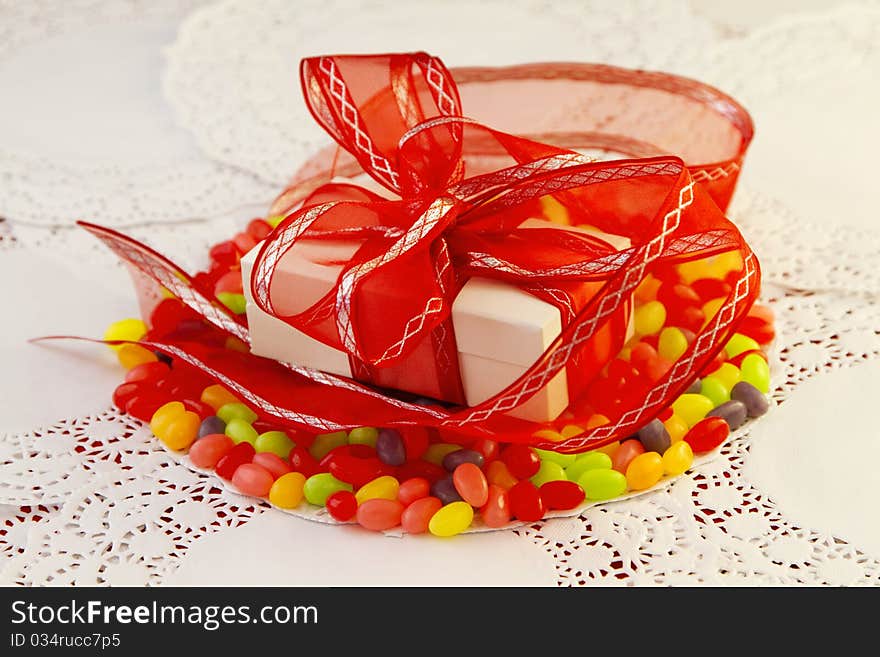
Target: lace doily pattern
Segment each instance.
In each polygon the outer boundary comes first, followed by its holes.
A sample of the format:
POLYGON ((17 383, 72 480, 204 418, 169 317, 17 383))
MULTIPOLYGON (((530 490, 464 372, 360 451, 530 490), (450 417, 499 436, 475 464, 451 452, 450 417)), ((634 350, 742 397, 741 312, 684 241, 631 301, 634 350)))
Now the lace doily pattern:
MULTIPOLYGON (((189 138, 169 130, 163 132, 176 152, 163 158, 161 149, 145 146, 141 155, 119 163, 105 158, 66 157, 44 150, 42 141, 37 140, 26 150, 21 143, 0 145, 0 177, 4 193, 0 197, 0 216, 10 220, 45 226, 71 224, 75 219, 88 218, 109 225, 125 225, 199 218, 236 207, 246 201, 268 203, 274 190, 246 172, 208 160, 193 147, 185 148, 189 138)), ((0 66, 16 72, 21 51, 37 44, 78 35, 94 35, 96 29, 107 35, 117 26, 136 40, 141 30, 149 37, 157 24, 172 29, 181 18, 207 0, 159 0, 152 2, 100 0, 73 0, 65 3, 37 2, 9 2, 0 4, 0 66)), ((137 120, 172 123, 171 115, 155 117, 151 108, 145 107, 137 120)), ((94 78, 94 87, 85 87, 82 93, 100 98, 100 80, 82 73, 85 85, 94 78)), ((38 133, 42 129, 38 119, 22 127, 24 132, 38 133)), ((128 143, 140 143, 136 128, 132 129, 128 143)), ((89 130, 95 140, 110 139, 97 130, 89 130)), ((97 100, 92 111, 97 115, 104 110, 97 100)), ((161 68, 156 65, 155 75, 158 79, 161 68)))

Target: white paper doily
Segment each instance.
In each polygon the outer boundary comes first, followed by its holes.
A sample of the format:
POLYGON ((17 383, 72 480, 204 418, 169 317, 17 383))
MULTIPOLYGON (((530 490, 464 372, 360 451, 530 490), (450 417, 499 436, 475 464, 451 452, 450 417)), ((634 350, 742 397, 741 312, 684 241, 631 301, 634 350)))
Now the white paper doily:
POLYGON ((163 65, 162 47, 173 40, 178 20, 206 0, 160 0, 129 2, 114 0, 72 0, 65 2, 0 2, 0 84, 3 100, 0 104, 0 217, 40 225, 68 224, 80 217, 110 225, 130 225, 210 216, 252 201, 270 201, 275 191, 244 171, 208 160, 199 150, 190 135, 175 125, 174 116, 163 100, 160 77, 163 65))

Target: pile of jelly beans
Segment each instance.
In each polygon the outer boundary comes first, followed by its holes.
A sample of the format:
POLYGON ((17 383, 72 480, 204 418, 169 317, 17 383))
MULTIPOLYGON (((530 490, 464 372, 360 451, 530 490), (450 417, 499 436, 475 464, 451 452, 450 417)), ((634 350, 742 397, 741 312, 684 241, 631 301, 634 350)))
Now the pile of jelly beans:
MULTIPOLYGON (((768 308, 756 304, 700 378, 653 420, 627 439, 576 455, 483 439, 459 444, 445 441, 436 431, 414 427, 400 429, 368 427, 317 435, 274 426, 228 391, 191 367, 133 343, 112 346, 127 374, 112 396, 117 408, 150 424, 151 430, 169 449, 186 453, 193 466, 213 472, 243 494, 263 498, 282 510, 321 506, 338 522, 355 522, 369 530, 454 536, 477 522, 494 529, 515 521, 535 522, 551 511, 564 511, 648 489, 689 469, 695 456, 715 449, 748 418, 763 415, 768 409, 770 374, 765 348, 774 338, 773 315, 768 308)), ((635 292, 634 335, 585 395, 589 408, 577 408, 577 416, 590 418, 581 425, 573 424, 574 414, 565 413, 556 423, 535 433, 536 438, 557 442, 614 420, 669 369, 719 308, 742 264, 737 254, 724 254, 649 274, 635 292)), ((245 312, 238 260, 270 232, 274 222, 255 218, 242 233, 211 248, 211 269, 196 276, 193 283, 214 295, 234 313, 245 312)), ((141 320, 125 319, 110 326, 104 338, 136 342, 146 336, 153 339, 171 331, 241 350, 243 345, 209 328, 176 299, 167 298, 155 310, 148 326, 141 320)))

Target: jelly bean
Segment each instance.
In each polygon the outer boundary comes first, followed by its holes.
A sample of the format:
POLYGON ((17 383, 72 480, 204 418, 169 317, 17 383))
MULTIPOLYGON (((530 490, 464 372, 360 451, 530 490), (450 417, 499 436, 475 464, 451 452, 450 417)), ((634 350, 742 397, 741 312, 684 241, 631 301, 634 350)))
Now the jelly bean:
POLYGON ((705 322, 707 324, 715 316, 726 301, 726 298, 716 298, 710 300, 703 304, 702 310, 706 319, 705 322))
POLYGON ((735 333, 728 341, 725 347, 725 351, 730 359, 731 358, 745 351, 760 349, 760 345, 753 339, 739 333, 735 333))
POLYGON ((506 464, 500 460, 496 460, 489 463, 486 470, 487 479, 490 484, 498 486, 506 490, 516 484, 518 480, 511 474, 506 464))
POLYGON ((430 441, 429 435, 426 429, 422 427, 404 427, 399 432, 404 445, 405 461, 412 461, 420 459, 427 449, 430 441))
POLYGON ((671 443, 671 437, 663 423, 658 419, 654 419, 638 431, 637 437, 647 452, 655 452, 660 454, 664 453, 671 443))
POLYGON ((379 432, 375 427, 358 427, 350 431, 348 435, 348 440, 349 444, 363 444, 375 448, 379 432))
POLYGON ((366 445, 346 445, 334 449, 320 462, 321 470, 327 470, 338 479, 351 484, 356 487, 361 487, 373 480, 390 474, 390 467, 382 463, 375 454, 375 450, 366 445), (362 448, 366 452, 358 452, 355 448, 362 448))
POLYGON ((117 351, 117 359, 124 368, 128 370, 143 364, 159 362, 156 355, 151 351, 137 344, 122 344, 117 351))
POLYGON ((324 506, 328 497, 333 493, 340 490, 353 491, 352 486, 333 477, 330 473, 318 473, 307 478, 305 482, 303 491, 306 499, 309 503, 318 506, 324 506))
POLYGON ((438 498, 445 505, 462 499, 455 487, 452 476, 447 476, 432 484, 430 492, 432 496, 438 498))
POLYGON ((490 439, 480 439, 473 444, 472 449, 482 455, 484 459, 484 463, 491 461, 498 457, 500 451, 500 447, 497 441, 490 439))
POLYGON ((674 414, 663 423, 670 437, 671 444, 681 441, 689 428, 686 423, 678 416, 674 414))
POLYGON ((713 408, 713 402, 708 398, 700 394, 683 394, 676 399, 672 406, 674 413, 687 423, 688 427, 692 427, 698 422, 713 408))
POLYGON ((612 469, 612 463, 611 457, 605 453, 597 451, 591 451, 577 457, 576 461, 565 469, 565 473, 568 480, 577 482, 584 472, 593 469, 612 469))
POLYGON ((147 390, 139 389, 136 394, 128 398, 125 405, 125 412, 129 415, 145 422, 149 422, 152 416, 159 407, 168 401, 168 393, 162 390, 147 390))
POLYGON ((348 434, 344 431, 331 432, 333 433, 320 434, 316 436, 314 441, 308 450, 316 460, 321 460, 332 450, 336 448, 347 444, 348 440, 348 434))
POLYGON ((713 376, 706 376, 701 381, 701 386, 699 392, 702 396, 707 397, 711 402, 717 406, 722 404, 730 399, 730 394, 729 390, 720 379, 713 376))
POLYGON ((289 462, 294 471, 301 473, 307 478, 320 472, 320 467, 316 459, 303 447, 296 446, 292 449, 289 455, 289 462))
POLYGON ((454 486, 462 500, 475 507, 481 507, 486 503, 488 494, 488 483, 485 476, 478 465, 471 462, 462 462, 455 470, 452 477, 454 486))
POLYGON ((290 472, 279 477, 273 484, 269 492, 269 501, 274 505, 283 509, 291 509, 297 507, 302 501, 304 494, 304 485, 306 481, 306 477, 300 472, 290 472))
POLYGON ((130 383, 123 383, 115 388, 112 398, 113 405, 118 409, 124 412, 128 401, 130 400, 138 394, 140 390, 140 382, 134 382, 130 383))
POLYGON ((271 452, 282 458, 287 458, 294 444, 285 432, 276 430, 265 432, 259 435, 256 440, 255 445, 257 452, 271 452))
POLYGON ((404 507, 399 501, 380 498, 374 498, 366 501, 358 506, 356 513, 357 522, 364 528, 374 531, 384 531, 400 525, 404 507))
POLYGON ((126 382, 153 381, 168 376, 170 369, 166 363, 157 361, 143 363, 132 368, 126 373, 124 380, 126 382))
POLYGON ((748 316, 741 321, 737 328, 738 332, 754 340, 759 344, 764 345, 769 344, 775 337, 775 328, 773 324, 757 317, 748 316))
POLYGON ((449 537, 460 533, 467 529, 471 524, 473 520, 474 512, 473 507, 465 502, 452 502, 438 510, 431 518, 429 522, 429 531, 436 536, 443 537, 449 537))
POLYGON ((703 302, 719 298, 726 298, 729 294, 731 290, 731 286, 721 279, 713 278, 703 278, 691 282, 690 286, 703 302))
POLYGON ((741 402, 745 405, 749 417, 759 417, 766 413, 769 408, 769 403, 765 396, 752 384, 745 381, 741 381, 734 386, 731 392, 731 398, 741 402))
POLYGON ((192 444, 189 450, 188 455, 191 461, 196 467, 210 469, 214 468, 220 459, 231 450, 234 445, 230 438, 221 433, 214 433, 200 438, 192 444))
POLYGON ((214 291, 215 295, 225 292, 236 294, 242 294, 242 276, 240 270, 232 270, 221 276, 216 282, 214 286, 214 291))
POLYGON ((238 399, 222 386, 214 384, 204 388, 200 396, 200 401, 204 402, 216 410, 227 404, 235 403, 239 403, 238 399))
POLYGON ((215 470, 216 474, 224 479, 230 480, 238 467, 245 463, 250 463, 256 452, 250 443, 244 442, 236 445, 225 454, 217 463, 215 470))
POLYGON ((621 473, 625 473, 627 467, 632 460, 637 456, 645 452, 645 448, 640 441, 633 439, 629 439, 622 442, 619 447, 612 455, 612 468, 621 473))
POLYGON ((275 454, 267 451, 268 452, 257 452, 252 459, 252 463, 262 467, 271 473, 274 479, 279 478, 285 474, 292 472, 291 466, 284 460, 275 454))
POLYGON ((274 215, 276 216, 267 217, 266 220, 269 225, 273 228, 277 227, 284 219, 286 217, 283 215, 274 215))
POLYGON ((710 362, 704 367, 700 376, 704 376, 708 374, 717 374, 718 369, 727 364, 727 356, 723 349, 717 352, 710 362))
POLYGON ((564 454, 554 451, 535 448, 535 450, 542 462, 553 462, 565 468, 572 464, 576 460, 577 456, 576 454, 564 454))
POLYGON ((533 449, 523 444, 513 444, 506 447, 501 453, 500 458, 506 465, 511 474, 518 479, 527 479, 537 473, 540 467, 541 462, 539 457, 533 449))
POLYGON ((243 255, 247 253, 256 246, 256 240, 249 234, 242 232, 236 234, 233 238, 233 242, 235 245, 237 250, 243 255))
POLYGON ((662 329, 659 339, 658 348, 658 354, 663 358, 670 361, 675 361, 684 354, 688 347, 688 341, 684 334, 680 329, 673 327, 667 327, 662 329))
POLYGON ((442 464, 445 469, 450 472, 454 472, 460 464, 467 463, 475 464, 478 468, 483 466, 484 460, 484 456, 475 450, 467 449, 460 449, 447 454, 443 459, 442 464))
POLYGON ((231 313, 238 315, 246 313, 246 299, 244 295, 240 293, 224 292, 219 292, 215 296, 231 313))
POLYGON ((383 428, 379 432, 376 445, 376 451, 379 459, 387 465, 396 466, 402 465, 406 460, 406 454, 405 445, 400 433, 394 429, 383 428))
POLYGON ((671 407, 667 407, 658 413, 657 418, 662 422, 664 422, 672 416, 673 412, 671 407))
POLYGON ((538 489, 531 481, 520 481, 508 491, 508 497, 510 504, 512 515, 520 520, 528 522, 540 520, 546 512, 546 508, 538 489))
POLYGON ((702 388, 701 379, 697 379, 686 389, 685 393, 692 394, 699 394, 702 388))
POLYGON ((769 392, 770 384, 770 372, 768 363, 758 355, 750 355, 743 360, 741 370, 742 380, 751 384, 761 392, 765 393, 769 392))
POLYGON ((224 241, 213 246, 209 251, 209 256, 212 261, 225 268, 231 267, 238 264, 238 257, 233 241, 224 241))
POLYGON ((356 499, 359 504, 371 499, 385 499, 394 500, 398 499, 399 487, 399 482, 395 477, 388 475, 384 475, 372 480, 359 488, 356 494, 356 499))
POLYGON ((178 401, 171 401, 160 406, 154 413, 150 420, 150 428, 153 434, 159 437, 165 434, 167 427, 170 426, 171 422, 186 411, 182 403, 178 401))
POLYGON ((236 444, 243 442, 247 442, 255 446, 258 435, 257 431, 249 423, 242 419, 238 418, 232 418, 227 424, 224 431, 226 435, 230 437, 236 444))
POLYGON ((562 434, 552 429, 540 429, 532 434, 533 438, 543 441, 555 442, 559 442, 563 440, 562 434))
POLYGON ((185 411, 172 420, 165 430, 163 435, 158 436, 162 442, 172 450, 180 451, 189 447, 196 439, 200 422, 200 418, 194 413, 190 411, 185 411))
POLYGON ((245 405, 240 403, 226 403, 218 409, 216 415, 228 424, 233 419, 239 419, 243 420, 248 424, 252 424, 258 417, 256 413, 245 405))
MULTIPOLYGON (((130 341, 135 342, 141 340, 146 334, 148 329, 146 325, 142 320, 133 318, 119 320, 113 323, 108 326, 104 334, 104 340, 110 341, 119 340, 130 341)), ((108 345, 110 348, 118 351, 124 345, 108 345)))
POLYGON ((258 241, 260 241, 266 238, 272 230, 272 227, 266 221, 261 218, 255 218, 249 222, 245 230, 245 232, 258 241))
POLYGON ((689 469, 693 461, 693 451, 689 443, 682 440, 671 445, 662 456, 662 467, 665 474, 672 476, 681 474, 689 469))
POLYGON ((734 400, 730 400, 718 406, 708 413, 707 417, 720 417, 726 421, 731 430, 735 430, 744 423, 747 417, 747 410, 744 403, 734 400))
POLYGON ((630 359, 631 364, 641 371, 646 366, 648 362, 655 360, 658 358, 657 350, 649 344, 643 341, 639 341, 632 349, 630 359))
POLYGON ((213 416, 213 409, 205 403, 191 399, 184 399, 182 403, 186 409, 195 413, 203 420, 208 417, 213 416))
POLYGON ((602 414, 592 414, 588 419, 586 425, 586 429, 592 429, 601 426, 603 426, 610 423, 610 419, 602 414))
POLYGON ((655 300, 644 304, 635 310, 634 315, 634 322, 635 332, 639 335, 652 335, 658 333, 662 328, 666 320, 666 310, 662 303, 655 300))
POLYGON ((578 483, 584 491, 587 499, 594 501, 608 500, 622 495, 626 490, 627 483, 625 475, 613 469, 593 469, 586 472, 579 478, 578 483))
POLYGON ((239 466, 235 471, 232 478, 232 483, 241 493, 258 497, 263 497, 267 496, 275 480, 270 473, 262 467, 253 463, 246 463, 239 466))
POLYGON ((649 273, 639 284, 633 293, 637 300, 644 302, 650 301, 656 298, 657 291, 658 291, 663 282, 649 273))
POLYGON ((439 498, 427 496, 418 499, 410 503, 403 512, 401 518, 401 523, 402 527, 407 533, 414 534, 419 534, 428 531, 429 524, 432 517, 440 510, 443 505, 439 498))
POLYGON ((408 506, 417 500, 429 496, 430 492, 430 483, 427 479, 420 477, 414 477, 404 481, 399 484, 398 496, 398 500, 406 506, 408 506))
POLYGON ((626 470, 626 479, 629 489, 634 490, 644 490, 653 486, 659 481, 663 473, 662 457, 658 452, 651 451, 640 455, 631 461, 626 470))
POLYGON ((430 463, 440 466, 443 460, 448 453, 461 449, 461 445, 442 443, 436 443, 429 446, 422 458, 430 463))
POLYGON ((689 285, 682 283, 670 283, 664 282, 657 291, 657 301, 662 303, 670 317, 674 317, 680 314, 685 308, 701 304, 701 300, 699 296, 689 285))
POLYGON ((439 465, 423 460, 419 460, 406 463, 395 468, 395 473, 399 480, 404 481, 411 478, 423 478, 428 480, 432 484, 447 476, 448 473, 439 465))
POLYGON ((511 521, 511 514, 507 490, 499 486, 494 485, 490 485, 488 489, 487 500, 486 504, 479 510, 484 523, 489 527, 496 528, 506 525, 511 521))
POLYGON ((565 480, 567 479, 564 468, 558 463, 551 461, 542 461, 539 468, 538 472, 529 479, 535 486, 539 488, 545 483, 552 481, 565 480))
POLYGON ((691 428, 684 438, 695 453, 701 453, 710 451, 720 445, 729 435, 730 429, 726 421, 718 417, 707 417, 691 428))
POLYGON ((749 351, 746 351, 728 360, 730 363, 740 369, 744 359, 751 355, 756 355, 763 359, 763 360, 768 361, 767 355, 761 350, 753 350, 749 351))
POLYGON ((607 454, 611 458, 620 445, 620 441, 615 441, 606 445, 599 447, 594 450, 600 452, 607 454))
POLYGON ((563 510, 569 510, 577 507, 585 500, 585 494, 582 488, 576 482, 559 480, 549 481, 540 486, 539 492, 548 509, 563 510))
POLYGON ((347 522, 354 518, 357 512, 358 506, 358 502, 354 494, 349 491, 341 490, 332 494, 327 498, 326 507, 331 517, 340 522, 347 522))
POLYGON ((732 390, 733 386, 741 380, 741 372, 737 367, 730 363, 723 363, 716 370, 711 372, 711 376, 719 380, 725 387, 728 391, 732 390))
MULTIPOLYGON (((684 309, 676 319, 676 323, 683 332, 686 331, 692 334, 699 332, 706 322, 706 316, 704 310, 700 307, 689 307, 684 309)), ((692 342, 696 335, 686 335, 689 344, 692 342)))

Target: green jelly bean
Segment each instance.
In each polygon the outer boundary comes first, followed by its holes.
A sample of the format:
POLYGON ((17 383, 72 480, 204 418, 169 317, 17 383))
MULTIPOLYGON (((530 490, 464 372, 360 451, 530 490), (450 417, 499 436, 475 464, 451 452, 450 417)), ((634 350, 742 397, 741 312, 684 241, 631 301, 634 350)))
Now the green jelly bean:
POLYGON ((612 461, 609 455, 603 452, 596 451, 592 451, 581 455, 576 458, 575 462, 566 468, 566 476, 571 481, 577 482, 584 473, 590 470, 599 469, 612 469, 612 461))
POLYGON ((576 460, 577 456, 576 454, 563 454, 549 450, 537 449, 536 447, 535 451, 539 456, 542 461, 548 461, 556 463, 565 468, 572 464, 576 460))
POLYGON ((531 482, 538 488, 545 483, 550 481, 565 480, 567 479, 564 468, 558 463, 546 460, 541 462, 538 472, 530 478, 531 482))
POLYGON ((319 473, 308 478, 305 483, 303 489, 304 496, 309 503, 318 506, 324 506, 328 497, 334 493, 343 490, 351 492, 353 490, 352 485, 339 480, 329 473, 319 473))
POLYGON ((721 380, 712 376, 707 376, 700 380, 701 385, 699 393, 712 401, 714 407, 716 407, 730 400, 730 391, 721 380))
POLYGON ((245 405, 241 403, 228 403, 221 406, 217 411, 216 416, 228 424, 231 420, 236 418, 241 419, 250 424, 257 420, 258 415, 245 405))
POLYGON ((679 396, 672 405, 673 412, 686 422, 689 428, 693 426, 707 415, 715 406, 711 400, 701 394, 686 393, 679 396))
POLYGON ((350 431, 348 435, 348 440, 349 444, 363 444, 375 448, 379 432, 375 427, 358 427, 350 431))
POLYGON ((741 366, 742 379, 751 384, 760 391, 765 394, 769 392, 770 386, 770 371, 768 363, 759 354, 750 354, 743 359, 741 366))
POLYGON ((348 435, 344 430, 331 433, 323 434, 316 436, 313 444, 309 447, 309 451, 314 458, 319 461, 333 449, 348 444, 348 435))
POLYGON ((246 299, 244 295, 239 293, 225 292, 219 292, 216 296, 219 301, 228 309, 233 313, 238 315, 246 313, 246 299))
POLYGON ((620 496, 626 491, 627 485, 626 477, 621 473, 612 469, 593 469, 587 471, 579 478, 578 483, 584 490, 587 499, 595 501, 606 500, 620 496))
POLYGON ((225 434, 236 444, 243 442, 247 442, 255 446, 258 438, 258 432, 246 421, 240 418, 232 418, 227 424, 225 428, 225 434))
POLYGON ((742 334, 735 333, 729 340, 725 348, 728 358, 733 358, 743 352, 760 349, 760 345, 753 339, 742 334))
POLYGON ((285 432, 279 431, 268 431, 259 435, 256 441, 255 446, 257 452, 271 452, 284 459, 288 457, 291 450, 295 445, 285 432))

